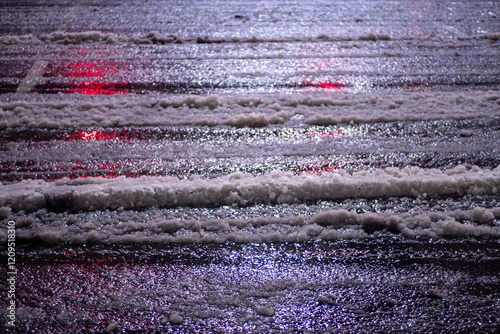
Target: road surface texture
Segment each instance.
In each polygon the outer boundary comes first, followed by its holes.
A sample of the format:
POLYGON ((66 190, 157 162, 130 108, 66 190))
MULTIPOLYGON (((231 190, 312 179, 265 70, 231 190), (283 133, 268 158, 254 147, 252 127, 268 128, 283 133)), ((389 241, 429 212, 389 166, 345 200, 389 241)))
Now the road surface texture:
POLYGON ((1 272, 0 331, 14 333, 500 333, 500 2, 471 0, 391 1, 380 0, 178 1, 76 1, 0 0, 0 208, 1 272))

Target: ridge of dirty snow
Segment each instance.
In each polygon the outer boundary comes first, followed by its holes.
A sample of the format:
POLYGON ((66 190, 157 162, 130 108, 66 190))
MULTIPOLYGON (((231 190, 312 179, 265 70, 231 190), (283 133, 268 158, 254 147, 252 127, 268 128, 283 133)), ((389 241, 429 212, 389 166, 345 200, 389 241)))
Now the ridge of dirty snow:
MULTIPOLYGON (((416 213, 396 213, 392 211, 358 213, 346 210, 330 210, 316 214, 309 218, 302 215, 296 216, 240 218, 196 219, 168 219, 160 216, 145 221, 143 215, 133 211, 123 212, 119 219, 108 218, 103 221, 69 214, 67 225, 61 221, 48 224, 34 223, 32 217, 21 218, 17 219, 16 237, 20 240, 29 241, 37 240, 46 243, 59 244, 63 243, 82 244, 87 242, 120 244, 127 243, 219 243, 232 242, 243 243, 302 242, 319 239, 327 241, 347 239, 376 238, 379 232, 387 231, 407 238, 422 237, 430 238, 469 237, 487 237, 496 238, 500 237, 500 226, 490 223, 500 218, 500 207, 490 208, 476 207, 471 210, 456 210, 448 212, 423 211, 416 213)), ((0 239, 3 243, 7 238, 7 229, 0 228, 0 239)))
POLYGON ((4 97, 4 102, 0 102, 0 129, 21 127, 52 128, 133 126, 167 126, 178 125, 252 127, 262 127, 271 124, 287 124, 291 122, 300 122, 311 125, 332 125, 340 123, 366 123, 450 119, 458 120, 485 117, 500 118, 500 93, 496 91, 470 91, 466 92, 398 92, 364 93, 352 94, 339 92, 335 95, 319 94, 305 95, 301 94, 274 96, 259 95, 249 96, 225 96, 211 95, 205 96, 189 95, 169 96, 165 97, 152 95, 144 96, 135 96, 131 99, 127 96, 102 97, 85 95, 73 100, 55 100, 51 97, 15 95, 4 97))
POLYGON ((54 182, 48 182, 40 180, 27 180, 12 184, 3 184, 0 191, 0 207, 10 208, 15 211, 25 210, 29 212, 45 208, 50 208, 89 211, 100 209, 193 206, 250 205, 262 203, 297 203, 308 201, 329 200, 351 198, 370 198, 396 196, 418 196, 422 194, 456 196, 497 194, 500 187, 500 165, 492 170, 475 166, 469 169, 462 164, 445 171, 415 167, 377 169, 371 172, 364 170, 351 175, 344 170, 316 175, 295 175, 291 172, 275 171, 257 176, 239 172, 213 179, 202 179, 198 175, 182 181, 174 177, 154 177, 142 176, 133 180, 123 176, 113 179, 94 178, 72 179, 64 178, 54 182))
MULTIPOLYGON (((70 44, 98 43, 113 44, 122 44, 126 43, 141 44, 160 44, 183 43, 249 43, 272 42, 313 42, 336 41, 351 41, 355 40, 366 41, 411 40, 420 40, 425 39, 438 41, 446 38, 442 36, 400 36, 396 37, 388 34, 380 34, 372 32, 350 36, 342 35, 333 35, 321 34, 317 36, 305 36, 301 35, 277 37, 247 36, 236 37, 238 36, 226 37, 204 35, 194 36, 185 36, 170 33, 164 34, 157 31, 152 31, 146 34, 138 35, 119 35, 110 32, 92 31, 75 32, 55 31, 54 32, 37 35, 30 34, 22 35, 8 35, 0 36, 0 44, 6 45, 21 44, 39 44, 43 43, 70 44)), ((500 32, 494 32, 492 33, 486 33, 469 36, 462 36, 456 37, 457 41, 484 39, 494 41, 500 40, 500 32)))

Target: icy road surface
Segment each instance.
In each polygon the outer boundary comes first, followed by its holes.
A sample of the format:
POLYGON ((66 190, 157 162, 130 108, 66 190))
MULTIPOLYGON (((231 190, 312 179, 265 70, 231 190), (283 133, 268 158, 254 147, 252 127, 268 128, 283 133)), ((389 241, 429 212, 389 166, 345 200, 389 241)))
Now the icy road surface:
MULTIPOLYGON (((0 1, 0 261, 8 264, 8 222, 15 221, 15 294, 0 301, 0 330, 9 333, 123 332, 227 333, 499 333, 500 325, 500 3, 493 1, 218 1, 50 1, 0 1), (8 324, 9 302, 16 301, 15 326, 8 324)), ((14 285, 1 279, 2 297, 14 285)), ((0 267, 2 277, 12 277, 6 266, 0 267)))

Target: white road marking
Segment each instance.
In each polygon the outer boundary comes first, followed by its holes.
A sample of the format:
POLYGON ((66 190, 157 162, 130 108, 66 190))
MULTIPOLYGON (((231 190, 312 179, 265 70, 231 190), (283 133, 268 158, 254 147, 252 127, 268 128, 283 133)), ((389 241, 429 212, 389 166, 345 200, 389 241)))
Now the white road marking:
POLYGON ((16 92, 18 94, 22 94, 29 93, 36 84, 41 76, 42 76, 48 64, 48 61, 36 61, 28 72, 26 76, 23 80, 19 85, 16 92))

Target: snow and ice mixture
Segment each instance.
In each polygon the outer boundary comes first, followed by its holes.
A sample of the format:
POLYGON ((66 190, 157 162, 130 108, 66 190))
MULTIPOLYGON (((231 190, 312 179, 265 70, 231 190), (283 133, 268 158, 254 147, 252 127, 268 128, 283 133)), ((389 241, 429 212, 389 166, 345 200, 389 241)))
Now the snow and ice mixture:
POLYGON ((7 264, 8 222, 16 225, 16 326, 7 325, 7 299, 0 302, 0 330, 8 333, 67 332, 277 333, 288 332, 320 333, 391 332, 420 333, 494 333, 500 331, 500 18, 500 3, 475 0, 410 2, 362 1, 199 1, 189 4, 185 1, 54 1, 49 5, 30 0, 1 2, 0 11, 0 260, 7 264))

